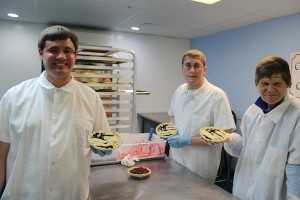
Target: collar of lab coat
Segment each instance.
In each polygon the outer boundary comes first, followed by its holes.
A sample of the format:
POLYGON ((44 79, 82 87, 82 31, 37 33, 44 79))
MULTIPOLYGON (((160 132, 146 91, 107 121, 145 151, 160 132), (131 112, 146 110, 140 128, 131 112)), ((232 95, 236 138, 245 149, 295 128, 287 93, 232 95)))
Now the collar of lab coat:
POLYGON ((75 85, 75 81, 72 77, 69 83, 64 86, 60 88, 57 88, 45 78, 45 71, 43 71, 39 77, 39 81, 41 86, 46 89, 60 89, 66 92, 72 93, 74 91, 75 85))
MULTIPOLYGON (((281 119, 285 111, 289 105, 290 103, 290 97, 288 93, 287 91, 282 102, 277 106, 269 112, 265 114, 266 117, 270 117, 268 118, 274 122, 274 123, 278 123, 281 119)), ((263 112, 262 109, 261 111, 263 112)))
MULTIPOLYGON (((198 94, 206 90, 208 84, 209 84, 207 80, 204 77, 204 81, 201 87, 197 89, 193 90, 192 91, 190 94, 192 98, 195 98, 197 100, 201 100, 199 95, 198 94)), ((187 83, 185 89, 184 93, 187 97, 189 95, 189 91, 190 91, 192 90, 188 90, 188 85, 187 83)))

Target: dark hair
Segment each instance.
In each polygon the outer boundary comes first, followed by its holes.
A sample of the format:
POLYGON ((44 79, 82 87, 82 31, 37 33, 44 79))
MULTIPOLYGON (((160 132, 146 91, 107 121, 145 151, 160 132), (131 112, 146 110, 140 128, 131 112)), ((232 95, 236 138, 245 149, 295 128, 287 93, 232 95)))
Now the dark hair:
POLYGON ((261 60, 258 64, 256 68, 255 75, 255 83, 256 87, 261 78, 271 78, 272 75, 277 74, 281 74, 282 76, 282 78, 286 83, 289 88, 292 85, 290 72, 289 65, 285 60, 280 57, 274 56, 270 56, 261 60))
POLYGON ((75 51, 77 51, 78 47, 78 39, 75 33, 70 30, 67 28, 59 25, 55 25, 47 28, 40 34, 40 37, 38 43, 38 48, 43 50, 45 47, 45 42, 48 41, 65 40, 69 38, 72 42, 75 48, 75 51))

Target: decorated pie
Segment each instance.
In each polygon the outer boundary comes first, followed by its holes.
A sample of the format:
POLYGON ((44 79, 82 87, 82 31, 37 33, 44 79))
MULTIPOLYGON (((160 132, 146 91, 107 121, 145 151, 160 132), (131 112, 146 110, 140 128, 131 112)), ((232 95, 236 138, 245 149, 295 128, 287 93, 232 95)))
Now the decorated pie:
POLYGON ((96 149, 104 151, 108 150, 112 150, 117 148, 121 145, 122 141, 122 140, 118 132, 114 131, 95 131, 97 132, 90 133, 88 136, 88 140, 91 145, 96 149))
POLYGON ((219 142, 223 142, 225 141, 227 137, 227 133, 223 130, 219 128, 215 127, 204 127, 199 130, 199 133, 202 138, 203 139, 209 142, 217 143, 219 142))
POLYGON ((159 124, 156 128, 156 134, 162 138, 168 138, 172 136, 177 134, 177 129, 173 124, 169 123, 163 123, 159 124))

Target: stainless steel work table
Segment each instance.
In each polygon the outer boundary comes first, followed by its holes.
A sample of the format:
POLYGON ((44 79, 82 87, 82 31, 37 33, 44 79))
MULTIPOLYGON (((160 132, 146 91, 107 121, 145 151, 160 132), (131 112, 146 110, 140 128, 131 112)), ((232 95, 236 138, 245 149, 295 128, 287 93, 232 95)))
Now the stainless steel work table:
POLYGON ((237 199, 233 195, 202 178, 176 162, 166 157, 166 158, 137 162, 135 166, 145 166, 151 169, 152 173, 148 178, 140 180, 134 179, 128 176, 127 171, 128 168, 119 164, 104 165, 91 167, 90 182, 90 200, 230 200, 237 199))

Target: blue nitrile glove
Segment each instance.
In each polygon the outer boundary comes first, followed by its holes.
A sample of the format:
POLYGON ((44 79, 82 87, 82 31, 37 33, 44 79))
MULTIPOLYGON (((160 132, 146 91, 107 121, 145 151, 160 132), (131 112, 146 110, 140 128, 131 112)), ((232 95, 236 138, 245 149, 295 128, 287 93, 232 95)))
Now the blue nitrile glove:
POLYGON ((167 140, 169 144, 172 148, 180 148, 186 146, 190 146, 192 144, 191 139, 191 137, 187 135, 182 135, 184 136, 178 135, 174 135, 176 136, 173 136, 167 139, 167 140))
POLYGON ((109 155, 113 154, 112 153, 112 151, 110 150, 104 151, 96 149, 90 145, 90 147, 93 153, 94 152, 96 154, 100 155, 102 157, 109 155))

